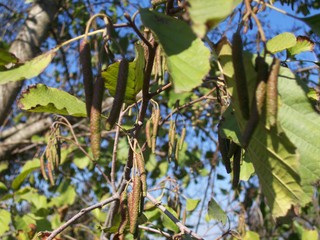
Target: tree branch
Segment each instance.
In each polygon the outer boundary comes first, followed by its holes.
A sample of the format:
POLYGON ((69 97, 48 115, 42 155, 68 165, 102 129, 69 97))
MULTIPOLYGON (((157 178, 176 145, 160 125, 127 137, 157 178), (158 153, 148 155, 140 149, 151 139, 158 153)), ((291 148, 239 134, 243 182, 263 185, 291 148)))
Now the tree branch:
POLYGON ((87 213, 97 208, 102 208, 103 206, 119 199, 119 194, 117 193, 111 197, 100 202, 89 207, 83 209, 78 213, 75 215, 65 223, 55 230, 48 236, 47 240, 51 240, 60 233, 68 227, 78 219, 87 213))
MULTIPOLYGON (((10 52, 23 61, 31 58, 37 55, 40 50, 40 45, 46 38, 49 26, 54 19, 58 11, 57 1, 53 0, 48 0, 39 2, 32 7, 27 18, 25 23, 19 33, 16 39, 12 44, 10 48, 10 52)), ((0 85, 0 126, 2 125, 7 116, 7 114, 21 89, 23 81, 16 82, 12 82, 7 84, 0 85)))

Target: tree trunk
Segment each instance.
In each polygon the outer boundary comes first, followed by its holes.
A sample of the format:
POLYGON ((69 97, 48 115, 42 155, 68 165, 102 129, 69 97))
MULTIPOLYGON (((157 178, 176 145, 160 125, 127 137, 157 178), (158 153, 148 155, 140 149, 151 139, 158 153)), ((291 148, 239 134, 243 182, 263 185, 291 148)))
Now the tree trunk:
MULTIPOLYGON (((50 24, 54 19, 58 11, 58 0, 45 0, 43 1, 39 1, 31 7, 28 17, 25 22, 16 39, 12 44, 9 51, 16 55, 21 61, 27 60, 36 56, 40 51, 40 46, 42 42, 46 39, 48 31, 50 24)), ((3 85, 0 85, 0 126, 3 124, 8 115, 17 96, 21 89, 23 82, 19 80, 18 82, 14 82, 3 85)))

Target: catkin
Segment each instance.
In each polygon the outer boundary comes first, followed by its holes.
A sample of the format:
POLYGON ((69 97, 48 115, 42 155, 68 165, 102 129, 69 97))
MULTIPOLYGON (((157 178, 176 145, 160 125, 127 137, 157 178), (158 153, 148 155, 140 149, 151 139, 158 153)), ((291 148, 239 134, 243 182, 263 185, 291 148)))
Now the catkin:
POLYGON ((218 138, 219 148, 222 158, 224 164, 226 169, 227 173, 231 173, 232 169, 231 170, 231 165, 230 158, 228 156, 229 147, 230 143, 230 140, 227 139, 222 137, 220 133, 218 131, 218 138))
POLYGON ((236 189, 239 183, 240 175, 240 173, 241 155, 242 151, 241 147, 238 146, 234 154, 233 159, 233 176, 232 187, 236 189))
POLYGON ((278 81, 278 76, 280 68, 280 60, 275 58, 272 65, 267 84, 267 122, 273 127, 275 126, 277 121, 278 103, 278 93, 277 89, 278 81))
POLYGON ((249 118, 249 99, 247 83, 245 69, 243 59, 243 48, 242 39, 238 30, 233 36, 232 45, 232 60, 234 69, 235 81, 236 88, 238 97, 238 100, 241 112, 244 119, 248 120, 249 118))
POLYGON ((107 130, 111 130, 118 118, 124 101, 127 82, 128 77, 129 65, 129 61, 124 58, 120 61, 119 68, 119 69, 117 81, 115 95, 111 111, 109 116, 107 120, 106 126, 107 130))
POLYGON ((141 179, 139 175, 135 175, 133 178, 133 182, 132 199, 131 198, 132 203, 131 204, 131 208, 129 212, 130 220, 130 234, 131 232, 134 236, 136 234, 138 221, 139 211, 141 196, 141 179))
POLYGON ((88 117, 90 118, 90 114, 93 96, 93 76, 92 69, 91 56, 90 45, 88 41, 87 40, 83 40, 80 45, 80 64, 82 69, 83 77, 83 81, 85 93, 86 107, 88 117))
POLYGON ((101 132, 101 116, 102 104, 104 89, 104 81, 102 77, 98 76, 94 84, 94 89, 95 93, 93 97, 93 100, 91 108, 90 121, 90 136, 91 146, 94 158, 96 160, 100 158, 100 154, 101 132))

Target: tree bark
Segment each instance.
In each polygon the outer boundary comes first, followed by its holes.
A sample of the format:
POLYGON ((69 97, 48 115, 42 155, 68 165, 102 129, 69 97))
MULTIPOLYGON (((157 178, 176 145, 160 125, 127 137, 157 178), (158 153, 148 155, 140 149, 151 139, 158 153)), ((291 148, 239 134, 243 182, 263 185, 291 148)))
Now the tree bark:
MULTIPOLYGON (((16 39, 12 44, 9 51, 16 55, 20 60, 24 61, 32 58, 36 56, 40 51, 40 46, 42 42, 46 39, 49 27, 51 23, 54 19, 58 12, 59 0, 44 0, 42 1, 38 1, 30 8, 29 14, 16 39)), ((4 85, 0 85, 0 126, 2 126, 9 113, 16 98, 22 87, 23 81, 16 82, 12 82, 4 85)))

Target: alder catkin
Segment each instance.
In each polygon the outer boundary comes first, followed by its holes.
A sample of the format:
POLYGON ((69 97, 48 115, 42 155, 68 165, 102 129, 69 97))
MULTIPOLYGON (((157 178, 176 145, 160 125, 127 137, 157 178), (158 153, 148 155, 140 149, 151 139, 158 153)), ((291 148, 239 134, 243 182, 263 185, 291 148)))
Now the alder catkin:
POLYGON ((95 93, 93 97, 93 100, 91 108, 90 121, 90 139, 92 151, 95 160, 96 160, 100 158, 100 154, 101 132, 101 114, 103 97, 104 89, 104 82, 103 78, 99 75, 96 80, 94 84, 94 91, 95 93))
POLYGON ((126 189, 122 192, 120 200, 120 209, 121 219, 120 224, 118 229, 118 233, 119 235, 123 235, 125 230, 125 228, 128 222, 129 217, 128 206, 128 200, 127 191, 126 189))
POLYGON ((223 138, 219 132, 218 133, 218 138, 219 148, 222 158, 224 164, 226 169, 227 173, 231 173, 232 169, 231 170, 231 165, 230 158, 228 156, 229 147, 230 143, 230 140, 226 138, 223 138))
POLYGON ((238 98, 238 100, 241 112, 244 119, 248 120, 249 118, 249 97, 246 76, 245 69, 243 59, 243 48, 242 39, 239 31, 238 31, 233 35, 232 46, 232 59, 234 70, 235 82, 238 98))
POLYGON ((118 118, 121 111, 122 105, 124 101, 127 82, 128 77, 129 65, 129 61, 124 58, 120 61, 118 75, 114 99, 111 111, 109 116, 107 120, 106 126, 107 130, 111 130, 118 118))
POLYGON ((158 108, 157 107, 154 111, 154 116, 152 120, 153 120, 152 142, 152 153, 154 153, 155 152, 156 144, 157 135, 159 122, 160 120, 160 109, 158 108))
POLYGON ((129 212, 130 220, 130 234, 131 232, 134 236, 136 234, 138 222, 139 211, 141 196, 141 179, 139 175, 135 175, 133 178, 133 184, 132 197, 131 202, 132 200, 131 207, 131 208, 129 212))
POLYGON ((256 59, 257 79, 257 85, 255 95, 254 97, 256 98, 256 104, 259 115, 261 115, 263 106, 264 106, 266 93, 266 85, 268 78, 269 71, 268 70, 269 66, 268 65, 265 61, 263 57, 259 56, 256 59))
POLYGON ((274 127, 275 126, 277 121, 278 103, 278 92, 277 88, 278 82, 278 76, 280 68, 280 60, 276 58, 275 58, 272 65, 267 84, 267 121, 270 125, 274 127))
POLYGON ((82 70, 85 95, 86 108, 87 112, 87 115, 90 119, 90 114, 93 96, 93 76, 92 69, 91 56, 90 45, 88 41, 87 40, 83 40, 80 45, 80 63, 82 70))
POLYGON ((240 175, 240 173, 241 155, 242 151, 241 147, 238 146, 234 154, 233 159, 233 176, 232 187, 236 189, 239 183, 240 175))
POLYGON ((138 168, 141 180, 142 188, 142 196, 145 197, 147 196, 147 183, 146 174, 144 158, 143 159, 142 153, 135 153, 136 160, 137 164, 137 168, 138 168))

